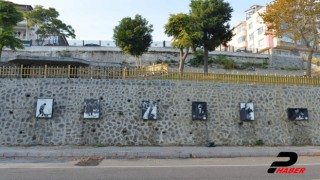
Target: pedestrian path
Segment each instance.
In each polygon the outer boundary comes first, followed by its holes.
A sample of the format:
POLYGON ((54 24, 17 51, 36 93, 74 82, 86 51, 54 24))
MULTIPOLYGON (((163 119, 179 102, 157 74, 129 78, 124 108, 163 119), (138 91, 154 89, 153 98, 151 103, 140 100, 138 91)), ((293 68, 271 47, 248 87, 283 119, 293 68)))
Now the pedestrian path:
POLYGON ((320 146, 277 146, 273 147, 261 146, 256 147, 240 146, 202 147, 190 146, 181 146, 157 147, 153 146, 141 147, 117 147, 113 146, 105 147, 83 146, 32 146, 28 147, 14 146, 0 146, 0 157, 84 157, 99 156, 107 158, 212 158, 243 157, 276 157, 279 153, 284 151, 297 153, 300 156, 320 156, 320 146))

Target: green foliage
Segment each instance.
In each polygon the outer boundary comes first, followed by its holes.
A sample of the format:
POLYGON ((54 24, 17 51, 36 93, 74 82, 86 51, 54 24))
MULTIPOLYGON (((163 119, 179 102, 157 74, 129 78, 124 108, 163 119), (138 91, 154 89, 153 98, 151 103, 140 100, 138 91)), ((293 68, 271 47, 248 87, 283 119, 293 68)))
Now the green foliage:
POLYGON ((13 3, 6 1, 0 0, 0 28, 4 29, 8 28, 12 28, 12 27, 16 26, 17 23, 23 20, 23 14, 18 11, 13 3))
POLYGON ((193 41, 193 47, 203 47, 205 55, 204 56, 204 72, 207 73, 208 71, 208 52, 213 50, 220 45, 223 44, 225 45, 228 41, 230 41, 233 35, 228 22, 231 20, 231 14, 233 10, 228 2, 224 2, 224 0, 192 0, 190 5, 191 9, 191 16, 195 18, 200 25, 201 32, 201 38, 193 41))
POLYGON ((216 64, 224 65, 222 66, 226 69, 232 69, 235 67, 235 63, 234 60, 230 59, 229 59, 225 56, 218 56, 217 58, 213 59, 213 63, 216 64))
POLYGON ((279 69, 283 70, 292 71, 303 70, 301 68, 287 67, 286 68, 282 67, 279 69))
POLYGON ((165 32, 168 36, 173 37, 172 42, 172 46, 179 49, 188 48, 192 46, 192 41, 200 38, 202 33, 199 25, 196 21, 196 19, 191 16, 187 14, 181 13, 177 14, 171 14, 168 22, 165 26, 165 32))
POLYGON ((256 68, 267 69, 268 67, 268 63, 258 63, 246 62, 239 65, 237 65, 236 64, 235 69, 245 69, 256 68))
POLYGON ((203 32, 201 39, 197 43, 198 46, 203 46, 209 50, 213 50, 220 45, 227 42, 227 41, 231 40, 232 36, 232 31, 229 24, 227 22, 231 20, 231 14, 233 10, 229 3, 222 0, 192 0, 190 5, 191 9, 191 16, 195 17, 201 25, 201 29, 203 32))
POLYGON ((27 17, 29 26, 33 26, 38 25, 39 27, 36 31, 36 33, 38 37, 37 42, 42 42, 47 38, 51 36, 63 36, 67 38, 70 37, 74 39, 76 37, 75 32, 71 25, 67 25, 60 20, 58 19, 59 15, 59 13, 53 8, 46 9, 42 6, 35 6, 35 8, 30 12, 26 12, 25 15, 27 17))
POLYGON ((152 37, 151 33, 153 32, 153 27, 152 25, 148 25, 148 21, 141 16, 137 14, 133 20, 129 17, 124 18, 121 20, 119 25, 114 28, 114 32, 113 39, 114 39, 117 46, 121 48, 124 53, 127 54, 137 57, 139 57, 145 52, 147 52, 152 42, 152 37))
POLYGON ((194 57, 189 60, 189 65, 195 67, 200 67, 198 66, 203 65, 203 60, 204 56, 203 54, 203 50, 196 50, 195 52, 194 50, 193 56, 194 57))
POLYGON ((3 47, 7 47, 13 50, 19 49, 23 49, 23 42, 15 37, 14 32, 14 26, 19 22, 23 20, 23 14, 18 11, 13 3, 6 1, 0 0, 0 59, 3 47))
POLYGON ((263 146, 264 144, 263 140, 261 139, 260 139, 256 141, 255 145, 258 146, 263 146))

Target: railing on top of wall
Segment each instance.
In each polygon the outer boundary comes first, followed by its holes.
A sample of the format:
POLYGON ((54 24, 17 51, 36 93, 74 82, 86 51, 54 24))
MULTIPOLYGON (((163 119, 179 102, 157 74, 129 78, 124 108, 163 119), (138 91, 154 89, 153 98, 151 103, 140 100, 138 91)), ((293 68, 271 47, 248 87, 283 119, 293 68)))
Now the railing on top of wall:
POLYGON ((46 65, 41 67, 24 67, 22 64, 20 67, 4 66, 0 67, 0 78, 83 78, 106 79, 146 79, 169 80, 182 80, 201 81, 224 82, 249 83, 278 84, 305 85, 313 85, 320 86, 320 78, 316 77, 293 76, 279 75, 270 75, 234 74, 224 74, 210 73, 206 74, 202 73, 185 72, 181 79, 178 72, 168 72, 168 64, 160 64, 141 68, 137 68, 133 69, 116 67, 73 67, 69 65, 66 67, 50 67, 46 65))

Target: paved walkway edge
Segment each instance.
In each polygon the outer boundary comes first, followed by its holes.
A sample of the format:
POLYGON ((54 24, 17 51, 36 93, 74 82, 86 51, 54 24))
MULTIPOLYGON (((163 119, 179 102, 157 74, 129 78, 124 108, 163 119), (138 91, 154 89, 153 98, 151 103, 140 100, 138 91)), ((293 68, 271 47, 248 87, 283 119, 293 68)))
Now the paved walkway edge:
POLYGON ((276 157, 281 152, 296 152, 300 156, 320 156, 320 146, 314 146, 292 147, 288 146, 282 147, 210 147, 212 148, 204 147, 105 147, 73 146, 51 146, 13 147, 0 146, 0 157, 7 158, 18 158, 33 157, 37 158, 42 157, 85 157, 98 156, 108 158, 160 158, 164 159, 169 158, 222 158, 245 157, 276 157))

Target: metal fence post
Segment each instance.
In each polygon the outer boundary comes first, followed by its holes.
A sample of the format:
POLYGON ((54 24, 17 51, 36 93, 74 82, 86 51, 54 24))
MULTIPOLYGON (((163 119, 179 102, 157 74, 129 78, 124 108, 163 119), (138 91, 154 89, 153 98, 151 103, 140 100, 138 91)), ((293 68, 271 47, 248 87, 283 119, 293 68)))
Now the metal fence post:
POLYGON ((67 76, 69 80, 70 76, 71 67, 72 66, 68 65, 68 75, 67 76))
POLYGON ((45 64, 44 73, 44 78, 46 78, 47 74, 47 64, 45 64))
POLYGON ((126 72, 127 68, 125 66, 122 71, 122 79, 126 79, 126 72))
POLYGON ((21 64, 20 69, 20 78, 24 77, 23 76, 23 64, 21 64))

